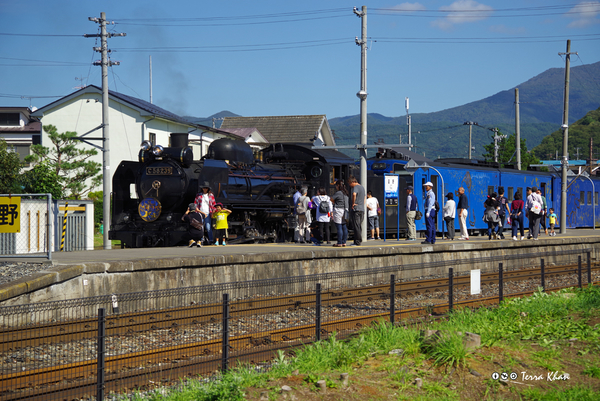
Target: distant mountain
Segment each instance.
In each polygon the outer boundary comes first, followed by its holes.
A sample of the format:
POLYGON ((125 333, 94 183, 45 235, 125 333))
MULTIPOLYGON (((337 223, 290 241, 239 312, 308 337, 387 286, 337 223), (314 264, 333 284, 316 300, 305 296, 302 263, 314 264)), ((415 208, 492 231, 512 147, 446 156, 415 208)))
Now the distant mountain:
POLYGON ((226 110, 220 112, 204 118, 198 117, 186 116, 182 117, 193 123, 207 126, 212 127, 213 125, 213 120, 215 123, 215 127, 220 127, 223 117, 238 117, 239 115, 226 110))
MULTIPOLYGON (((569 160, 574 160, 578 158, 582 160, 588 160, 590 152, 590 137, 593 141, 593 158, 597 160, 600 158, 600 118, 600 108, 589 112, 583 117, 569 126, 568 133, 569 160)), ((555 159, 558 151, 558 158, 562 158, 563 132, 560 128, 544 138, 540 144, 531 150, 539 158, 543 160, 548 160, 555 159)))
MULTIPOLYGON (((481 100, 464 105, 436 112, 411 114, 413 139, 412 143, 416 145, 418 153, 424 153, 431 158, 442 157, 465 157, 468 153, 469 127, 462 124, 466 121, 475 121, 485 128, 474 126, 472 131, 473 157, 478 157, 484 153, 483 145, 491 143, 492 132, 485 129, 495 127, 505 134, 514 133, 515 128, 514 87, 481 100)), ((519 85, 520 121, 521 136, 526 139, 529 148, 533 148, 562 124, 564 83, 564 69, 552 68, 519 85)), ((600 106, 600 62, 571 68, 570 78, 569 121, 574 122, 600 106)), ((408 128, 406 124, 406 116, 388 117, 378 114, 369 114, 367 119, 369 143, 380 141, 387 143, 397 143, 401 137, 403 143, 407 143, 408 128)), ((334 131, 339 144, 356 144, 359 137, 360 115, 329 119, 329 124, 334 131)), ((354 156, 355 152, 346 152, 354 156)))

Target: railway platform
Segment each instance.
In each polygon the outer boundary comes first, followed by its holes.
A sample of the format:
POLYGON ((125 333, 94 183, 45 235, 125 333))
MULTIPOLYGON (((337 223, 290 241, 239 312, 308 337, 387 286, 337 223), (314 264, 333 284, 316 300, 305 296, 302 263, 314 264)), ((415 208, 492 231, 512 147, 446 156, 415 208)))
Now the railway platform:
POLYGON ((576 253, 585 254, 589 252, 592 259, 600 258, 600 230, 586 229, 573 229, 553 237, 542 234, 538 241, 488 240, 487 236, 473 236, 467 241, 438 239, 435 245, 423 245, 419 242, 393 239, 365 241, 358 247, 349 246, 341 248, 330 245, 314 246, 310 244, 246 244, 221 246, 120 249, 52 253, 52 261, 25 259, 12 259, 17 262, 46 262, 47 268, 13 282, 0 285, 0 305, 19 304, 79 298, 109 294, 138 292, 203 285, 343 272, 390 266, 412 266, 403 272, 403 278, 443 275, 448 263, 456 264, 455 271, 467 271, 475 268, 489 268, 490 264, 503 262, 506 269, 526 268, 539 254, 551 255, 548 264, 565 262, 576 253))

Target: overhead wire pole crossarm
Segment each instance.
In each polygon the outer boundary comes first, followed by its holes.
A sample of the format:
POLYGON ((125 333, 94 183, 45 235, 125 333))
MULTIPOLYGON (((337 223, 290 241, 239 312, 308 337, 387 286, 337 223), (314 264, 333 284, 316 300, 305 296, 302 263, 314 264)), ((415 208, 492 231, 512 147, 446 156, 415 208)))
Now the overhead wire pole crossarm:
MULTIPOLYGON (((103 153, 103 237, 103 249, 111 249, 108 233, 110 228, 111 180, 110 168, 109 123, 109 110, 108 67, 114 65, 120 65, 120 62, 111 62, 108 56, 109 52, 107 42, 108 38, 113 37, 126 36, 126 33, 108 33, 106 29, 107 22, 105 13, 103 11, 100 18, 92 17, 88 17, 89 20, 100 24, 101 34, 87 34, 83 37, 101 37, 101 46, 92 48, 96 51, 101 53, 101 61, 92 63, 95 65, 100 65, 102 69, 102 136, 103 146, 100 148, 103 153)), ((87 143, 86 139, 77 138, 87 143)), ((92 140, 97 138, 88 138, 92 140)))

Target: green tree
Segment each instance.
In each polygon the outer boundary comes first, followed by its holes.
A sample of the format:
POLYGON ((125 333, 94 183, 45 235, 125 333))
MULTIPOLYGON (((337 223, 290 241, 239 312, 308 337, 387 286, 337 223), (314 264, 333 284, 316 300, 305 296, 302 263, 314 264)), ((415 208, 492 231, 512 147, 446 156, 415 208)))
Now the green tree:
POLYGON ((21 182, 26 193, 50 193, 54 199, 63 199, 63 193, 62 188, 59 182, 60 178, 53 169, 52 169, 47 161, 42 161, 34 166, 32 169, 24 173, 21 178, 21 182))
MULTIPOLYGON (((510 164, 516 164, 516 134, 511 134, 511 135, 502 139, 498 143, 499 147, 498 152, 498 161, 501 165, 510 164)), ((521 146, 521 169, 526 170, 530 164, 537 164, 540 162, 538 158, 527 150, 526 141, 524 138, 520 138, 521 146)), ((483 155, 486 161, 494 161, 494 143, 493 142, 483 147, 487 152, 483 155)), ((500 130, 497 135, 501 135, 500 130)))
POLYGON ((84 195, 102 182, 101 168, 101 164, 90 159, 98 153, 95 149, 84 149, 78 148, 79 142, 76 138, 77 132, 70 132, 58 133, 57 128, 52 125, 45 125, 43 128, 52 143, 52 147, 48 148, 41 145, 33 145, 31 148, 32 154, 26 158, 26 161, 38 163, 45 160, 59 178, 59 182, 64 196, 71 198, 79 199, 84 195), (87 186, 87 180, 91 180, 91 184, 87 186))
POLYGON ((6 194, 23 192, 19 183, 19 179, 21 168, 21 163, 18 154, 8 150, 8 145, 4 139, 0 139, 0 193, 6 194))

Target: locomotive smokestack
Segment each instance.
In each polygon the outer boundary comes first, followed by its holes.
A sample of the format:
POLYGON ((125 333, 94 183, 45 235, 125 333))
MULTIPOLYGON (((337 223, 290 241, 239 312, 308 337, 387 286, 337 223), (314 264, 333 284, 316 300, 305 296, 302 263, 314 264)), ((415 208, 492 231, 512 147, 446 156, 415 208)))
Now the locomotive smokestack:
POLYGON ((189 141, 189 137, 188 133, 172 133, 170 134, 171 142, 170 146, 174 148, 184 148, 188 147, 189 141))

